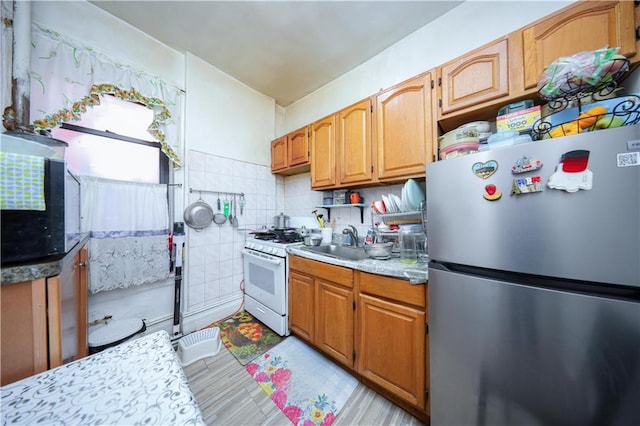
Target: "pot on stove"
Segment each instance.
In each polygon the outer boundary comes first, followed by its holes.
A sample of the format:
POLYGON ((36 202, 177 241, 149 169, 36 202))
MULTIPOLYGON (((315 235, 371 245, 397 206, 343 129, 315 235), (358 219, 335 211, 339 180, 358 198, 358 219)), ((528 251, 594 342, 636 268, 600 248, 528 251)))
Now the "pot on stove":
POLYGON ((274 228, 277 229, 282 229, 289 228, 289 221, 290 217, 281 212, 278 216, 274 216, 274 228))

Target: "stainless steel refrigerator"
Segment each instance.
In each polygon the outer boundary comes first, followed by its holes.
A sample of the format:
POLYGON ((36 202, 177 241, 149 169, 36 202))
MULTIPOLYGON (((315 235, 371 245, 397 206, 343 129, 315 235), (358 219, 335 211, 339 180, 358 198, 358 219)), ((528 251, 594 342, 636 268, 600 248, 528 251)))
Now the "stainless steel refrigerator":
POLYGON ((433 425, 628 425, 640 423, 640 124, 544 141, 525 143, 429 164, 426 169, 427 195, 427 224, 429 247, 429 311, 431 420, 433 425))

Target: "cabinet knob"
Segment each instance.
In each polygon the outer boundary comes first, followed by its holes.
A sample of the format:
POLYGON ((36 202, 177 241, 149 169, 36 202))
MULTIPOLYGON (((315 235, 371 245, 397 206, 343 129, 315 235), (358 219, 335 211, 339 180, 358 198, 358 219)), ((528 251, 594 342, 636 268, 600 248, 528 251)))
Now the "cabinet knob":
POLYGON ((78 263, 79 268, 80 267, 84 267, 87 266, 87 263, 85 262, 82 262, 78 263))

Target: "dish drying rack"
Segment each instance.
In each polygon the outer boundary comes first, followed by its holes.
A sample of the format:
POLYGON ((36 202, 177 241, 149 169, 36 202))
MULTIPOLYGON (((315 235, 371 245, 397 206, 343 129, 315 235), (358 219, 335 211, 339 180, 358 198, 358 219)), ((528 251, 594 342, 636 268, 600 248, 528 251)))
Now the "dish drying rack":
POLYGON ((425 233, 427 220, 426 215, 426 203, 422 201, 418 210, 393 213, 379 213, 371 212, 371 227, 374 231, 376 239, 383 241, 391 239, 397 239, 399 235, 398 230, 391 231, 379 230, 376 224, 376 219, 381 220, 386 225, 395 225, 418 224, 422 226, 425 233))

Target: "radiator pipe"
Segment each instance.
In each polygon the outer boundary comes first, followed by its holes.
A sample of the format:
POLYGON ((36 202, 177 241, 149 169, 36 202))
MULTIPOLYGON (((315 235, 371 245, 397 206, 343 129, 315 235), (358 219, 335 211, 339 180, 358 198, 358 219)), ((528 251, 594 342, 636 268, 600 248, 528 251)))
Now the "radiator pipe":
POLYGON ((13 31, 12 60, 12 102, 15 113, 15 124, 16 130, 30 130, 30 70, 31 36, 32 10, 30 1, 14 1, 13 23, 12 27, 13 31))

